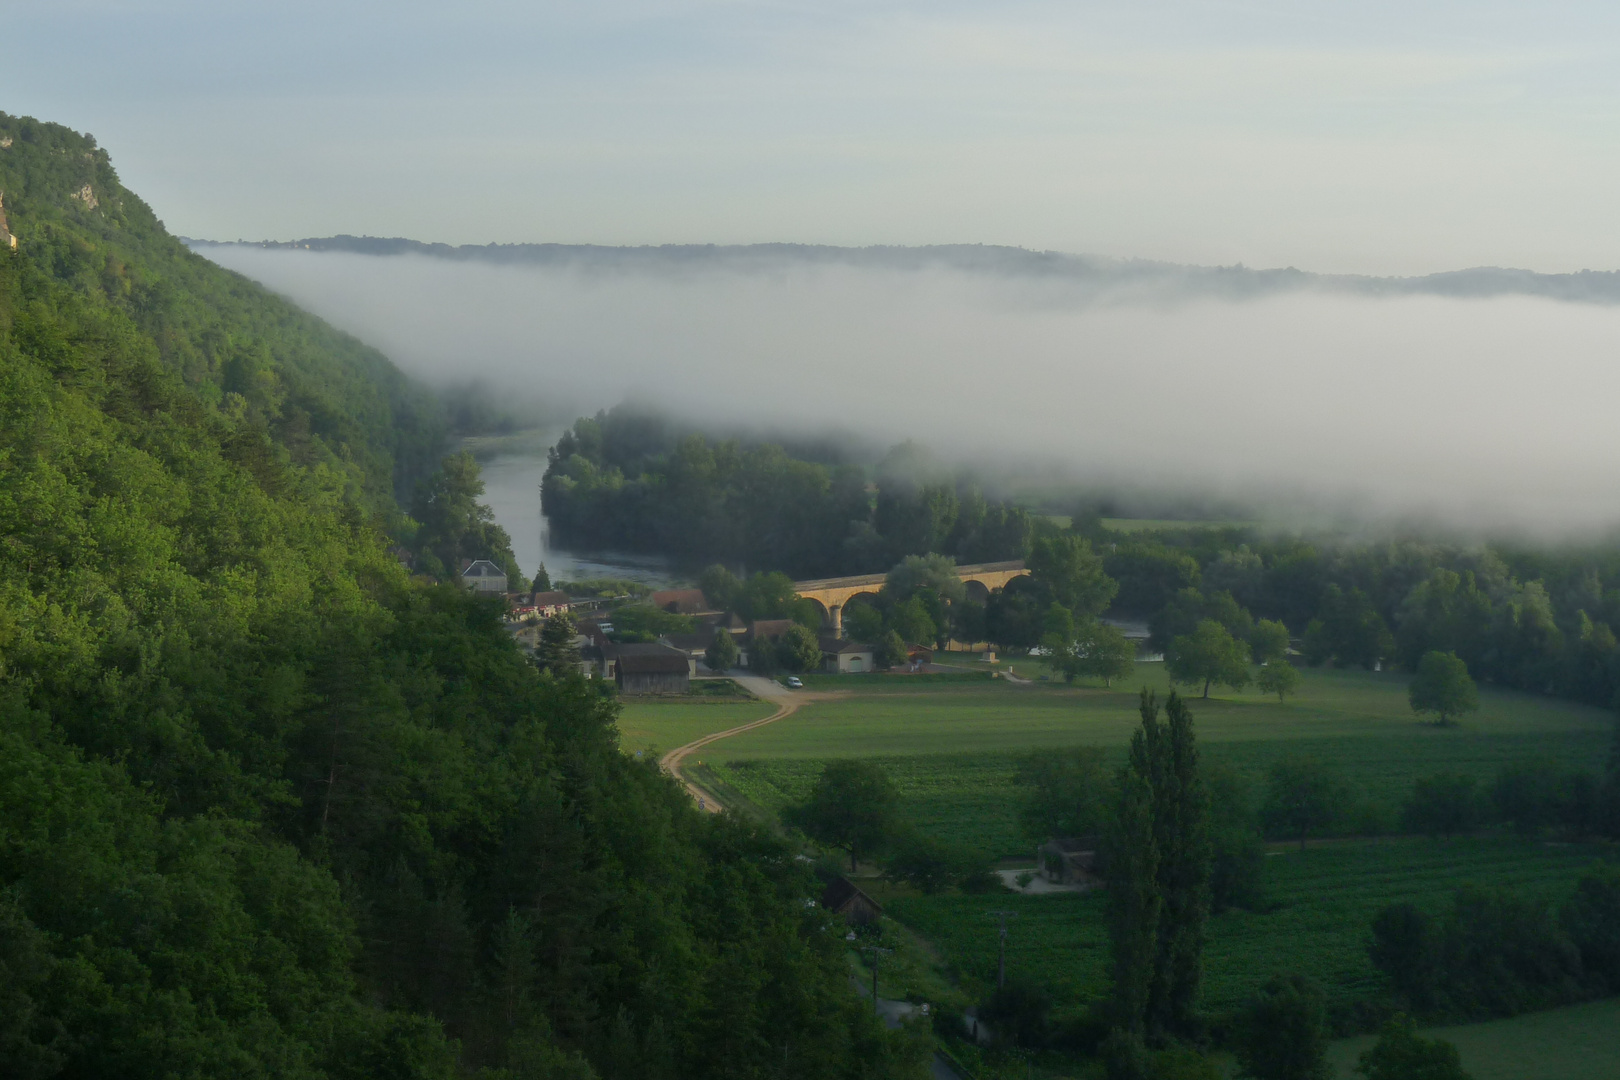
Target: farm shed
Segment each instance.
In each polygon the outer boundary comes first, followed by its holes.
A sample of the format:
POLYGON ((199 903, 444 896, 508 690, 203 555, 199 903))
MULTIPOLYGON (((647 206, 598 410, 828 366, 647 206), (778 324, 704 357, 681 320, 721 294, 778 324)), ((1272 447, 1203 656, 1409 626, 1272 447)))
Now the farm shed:
POLYGON ((1098 857, 1099 839, 1095 836, 1072 838, 1054 838, 1039 848, 1037 854, 1043 876, 1051 883, 1089 887, 1101 884, 1101 867, 1098 857))
POLYGON ((833 914, 843 916, 850 924, 865 925, 876 921, 882 913, 882 906, 852 883, 847 877, 840 876, 828 884, 821 899, 821 906, 833 914))
POLYGON ((685 694, 690 686, 690 661, 688 655, 680 650, 659 644, 638 644, 611 645, 608 658, 612 665, 614 678, 621 694, 685 694))

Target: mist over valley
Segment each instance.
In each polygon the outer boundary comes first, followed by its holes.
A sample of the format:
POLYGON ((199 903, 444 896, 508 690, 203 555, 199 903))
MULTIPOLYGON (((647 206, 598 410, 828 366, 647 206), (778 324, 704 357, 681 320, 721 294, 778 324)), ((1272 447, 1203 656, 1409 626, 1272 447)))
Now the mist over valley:
POLYGON ((839 249, 794 247, 621 249, 554 246, 454 249, 408 243, 343 241, 324 246, 200 245, 207 257, 260 281, 381 348, 411 373, 435 385, 482 384, 503 407, 552 424, 628 401, 696 423, 810 437, 829 433, 871 451, 909 439, 989 476, 1053 474, 1079 485, 1236 501, 1273 520, 1361 526, 1416 520, 1467 531, 1587 534, 1620 521, 1620 434, 1607 416, 1620 382, 1620 317, 1611 274, 1546 275, 1486 270, 1411 279, 1378 279, 1096 260, 995 248, 839 249), (341 250, 367 245, 396 255, 341 250))

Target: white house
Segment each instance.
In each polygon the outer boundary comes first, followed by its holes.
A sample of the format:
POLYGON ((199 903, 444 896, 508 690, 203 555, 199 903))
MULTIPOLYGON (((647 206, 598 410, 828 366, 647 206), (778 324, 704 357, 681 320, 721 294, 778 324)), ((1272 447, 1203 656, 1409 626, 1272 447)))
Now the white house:
POLYGON ((462 584, 476 592, 505 594, 507 590, 507 575, 499 566, 487 560, 474 560, 461 573, 462 584))

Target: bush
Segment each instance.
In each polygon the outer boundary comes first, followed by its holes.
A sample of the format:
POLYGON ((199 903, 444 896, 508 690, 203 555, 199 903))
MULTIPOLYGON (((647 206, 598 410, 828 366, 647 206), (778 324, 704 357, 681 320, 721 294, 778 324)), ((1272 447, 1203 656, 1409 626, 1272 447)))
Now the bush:
POLYGON ((1028 1048, 1044 1046, 1050 1033, 1049 1016, 1052 1006, 1051 994, 1028 978, 1016 976, 1009 979, 980 1005, 979 1015, 990 1025, 998 1040, 1006 1040, 1028 1048))
POLYGON ((1438 933, 1430 917, 1410 903, 1396 903, 1383 908, 1372 921, 1373 942, 1369 951, 1373 964, 1388 976, 1394 989, 1412 1009, 1425 1012, 1434 1006, 1440 959, 1438 933))
POLYGON ((1595 809, 1596 784, 1592 778, 1584 774, 1567 772, 1546 759, 1533 759, 1504 765, 1499 771, 1491 791, 1491 801, 1499 817, 1524 835, 1536 835, 1550 828, 1562 827, 1578 834, 1589 824, 1595 809))
POLYGON ((1590 987, 1597 993, 1620 993, 1620 868, 1611 864, 1597 866, 1579 880, 1574 896, 1565 904, 1560 914, 1561 927, 1579 952, 1583 971, 1590 987))
POLYGON ((1326 1080, 1328 1073, 1326 1054, 1328 1038, 1325 996, 1320 986, 1305 976, 1275 976, 1258 990, 1246 1009, 1240 1024, 1236 1048, 1243 1076, 1259 1080, 1326 1080))
POLYGON ((1441 773, 1415 780, 1411 794, 1402 810, 1402 823, 1409 831, 1441 836, 1472 832, 1481 825, 1482 807, 1475 780, 1468 776, 1441 773))
POLYGON ((975 875, 987 873, 988 857, 979 852, 952 846, 912 830, 897 841, 885 873, 890 880, 904 882, 928 894, 935 894, 975 875))
POLYGON ((1458 1052, 1454 1045, 1443 1040, 1426 1039, 1418 1035, 1412 1020, 1402 1016, 1389 1021, 1385 1026, 1377 1043, 1361 1055, 1356 1070, 1367 1080, 1471 1080, 1470 1075, 1462 1069, 1458 1052))

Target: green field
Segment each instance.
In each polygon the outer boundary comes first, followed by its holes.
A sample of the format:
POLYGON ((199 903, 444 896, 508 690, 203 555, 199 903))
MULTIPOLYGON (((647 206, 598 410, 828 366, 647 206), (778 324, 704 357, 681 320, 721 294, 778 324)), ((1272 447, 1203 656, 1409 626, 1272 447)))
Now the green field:
MULTIPOLYGON (((808 689, 838 694, 837 698, 810 703, 782 722, 721 742, 705 753, 711 766, 728 785, 769 813, 805 795, 824 761, 840 756, 881 759, 902 794, 906 814, 922 829, 1007 857, 1025 854, 1030 846, 1016 829, 1013 775, 1019 755, 1040 749, 1090 744, 1122 752, 1138 721, 1135 690, 1142 684, 1167 693, 1162 664, 1140 664, 1137 679, 1112 691, 1052 683, 1016 684, 970 676, 829 676, 808 678, 808 689)), ((1192 703, 1205 760, 1224 763, 1258 780, 1273 761, 1291 755, 1312 755, 1334 766, 1351 783, 1360 805, 1350 824, 1357 832, 1384 832, 1415 777, 1442 770, 1464 772, 1488 780, 1503 762, 1542 755, 1572 766, 1589 767, 1607 752, 1613 719, 1603 711, 1546 697, 1482 689, 1481 710, 1455 729, 1417 723, 1406 702, 1406 679, 1398 674, 1306 669, 1299 694, 1284 704, 1256 693, 1222 694, 1192 703)))
POLYGON ((741 725, 768 715, 777 710, 773 704, 751 698, 742 698, 732 701, 685 702, 678 699, 668 702, 636 701, 622 705, 618 725, 621 747, 628 752, 662 753, 710 733, 741 725))
MULTIPOLYGON (((1304 852, 1282 851, 1267 859, 1265 882, 1268 912, 1231 911, 1212 917, 1206 954, 1205 1006, 1217 1013, 1235 1009, 1264 981, 1275 973, 1302 972, 1323 982, 1333 1007, 1342 1011, 1376 993, 1382 981, 1366 955, 1370 920, 1379 908, 1394 901, 1408 901, 1439 911, 1462 883, 1484 883, 1551 898, 1563 896, 1603 849, 1580 845, 1551 845, 1511 838, 1471 838, 1442 841, 1405 837, 1324 845, 1304 852)), ((969 992, 985 992, 995 981, 996 940, 990 908, 1017 911, 1008 944, 1008 970, 1027 972, 1073 1008, 1104 991, 1108 953, 1104 898, 1100 893, 1023 896, 909 895, 873 884, 889 915, 927 939, 969 992)))
MULTIPOLYGON (((1015 823, 1019 792, 1011 780, 1020 754, 1091 743, 1120 756, 1137 723, 1136 690, 1142 684, 1167 693, 1163 665, 1143 663, 1135 679, 1109 690, 1041 682, 1019 685, 970 673, 942 676, 818 676, 806 678, 807 691, 825 695, 782 721, 706 748, 702 771, 716 789, 767 818, 808 791, 826 759, 862 756, 882 761, 900 792, 905 814, 921 829, 1007 858, 1033 856, 1015 823)), ((1392 828, 1394 811, 1416 777, 1445 769, 1488 779, 1506 761, 1541 755, 1573 767, 1595 768, 1608 752, 1614 723, 1610 713, 1550 698, 1481 688, 1481 710, 1453 729, 1417 723, 1406 702, 1406 678, 1396 674, 1307 669, 1298 695, 1283 704, 1257 693, 1224 693, 1192 702, 1203 756, 1260 779, 1269 763, 1287 755, 1312 755, 1332 765, 1352 784, 1360 806, 1350 831, 1373 834, 1392 828)), ((1222 913, 1210 923, 1205 1002, 1215 1012, 1232 1010, 1274 972, 1299 971, 1321 979, 1341 1017, 1375 996, 1381 984, 1365 953, 1370 919, 1381 906, 1402 899, 1440 910, 1464 882, 1484 883, 1547 895, 1561 895, 1603 849, 1487 836, 1443 841, 1404 837, 1322 843, 1303 853, 1282 850, 1266 859, 1267 911, 1222 913)), ((1008 967, 1031 975, 1054 991, 1063 1011, 1077 1010, 1103 989, 1108 952, 1101 896, 923 895, 871 882, 909 942, 895 960, 891 990, 938 994, 951 985, 962 1001, 976 1000, 993 981, 996 941, 989 909, 1016 909, 1008 967)), ((621 724, 625 747, 662 749, 767 714, 770 705, 637 704, 626 707, 621 724)), ((1017 669, 1033 676, 1038 665, 1016 660, 1017 669)))
MULTIPOLYGON (((1425 1035, 1442 1037, 1458 1046, 1464 1066, 1476 1080, 1611 1080, 1620 1074, 1620 998, 1613 998, 1501 1020, 1426 1030, 1425 1035)), ((1357 1059, 1375 1040, 1369 1035, 1335 1043, 1329 1055, 1339 1078, 1352 1080, 1357 1059)))

